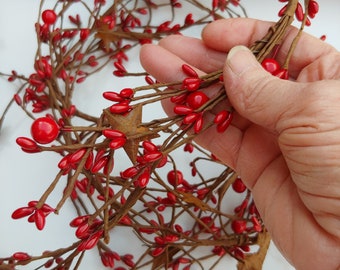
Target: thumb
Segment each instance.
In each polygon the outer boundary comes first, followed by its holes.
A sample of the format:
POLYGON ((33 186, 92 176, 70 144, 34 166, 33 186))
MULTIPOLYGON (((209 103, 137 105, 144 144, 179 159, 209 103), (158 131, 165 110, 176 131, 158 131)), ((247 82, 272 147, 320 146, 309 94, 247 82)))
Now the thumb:
POLYGON ((224 80, 228 97, 231 103, 238 113, 252 122, 264 127, 275 130, 277 129, 277 125, 281 119, 286 113, 290 111, 296 102, 298 92, 296 88, 300 88, 299 84, 292 82, 280 79, 272 75, 263 69, 249 49, 243 46, 236 46, 229 51, 224 70, 224 80))

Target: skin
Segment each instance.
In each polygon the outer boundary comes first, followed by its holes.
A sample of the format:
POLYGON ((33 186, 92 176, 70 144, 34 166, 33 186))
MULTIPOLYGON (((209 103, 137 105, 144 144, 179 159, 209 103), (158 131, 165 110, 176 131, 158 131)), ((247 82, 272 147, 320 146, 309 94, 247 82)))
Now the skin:
MULTIPOLYGON (((252 193, 258 209, 275 244, 290 263, 297 269, 340 269, 340 79, 340 53, 328 44, 304 33, 294 52, 288 69, 291 77, 289 81, 279 79, 264 71, 248 49, 245 48, 264 36, 272 23, 249 19, 239 19, 216 20, 202 31, 202 39, 195 39, 178 35, 165 38, 157 45, 146 45, 142 48, 140 56, 143 67, 158 80, 164 82, 181 80, 184 76, 181 70, 181 65, 187 63, 193 67, 202 75, 223 68, 224 81, 229 101, 218 105, 219 109, 232 105, 236 111, 232 124, 225 133, 217 133, 214 127, 197 137, 196 142, 213 153, 239 174, 252 193)), ((286 56, 291 42, 298 31, 292 26, 287 32, 276 59, 282 63, 286 56)), ((166 113, 172 114, 173 105, 168 101, 163 103, 166 113)), ((211 120, 214 115, 208 115, 206 120, 211 120)), ((206 89, 208 94, 215 89, 206 89)))

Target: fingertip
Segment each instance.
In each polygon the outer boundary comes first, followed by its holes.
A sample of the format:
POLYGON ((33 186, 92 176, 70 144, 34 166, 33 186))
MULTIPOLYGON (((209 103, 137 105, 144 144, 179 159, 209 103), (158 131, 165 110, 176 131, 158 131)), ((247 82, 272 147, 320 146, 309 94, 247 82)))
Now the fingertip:
POLYGON ((152 51, 152 48, 156 45, 150 44, 143 44, 140 49, 139 53, 139 57, 142 64, 143 66, 143 62, 145 62, 148 58, 149 54, 150 56, 150 51, 152 51))
POLYGON ((260 65, 251 51, 246 47, 242 45, 238 45, 238 46, 233 47, 229 52, 227 56, 226 62, 224 70, 224 74, 227 80, 231 80, 231 82, 236 81, 241 77, 242 77, 244 73, 248 72, 250 70, 258 69, 262 71, 262 69, 260 65))

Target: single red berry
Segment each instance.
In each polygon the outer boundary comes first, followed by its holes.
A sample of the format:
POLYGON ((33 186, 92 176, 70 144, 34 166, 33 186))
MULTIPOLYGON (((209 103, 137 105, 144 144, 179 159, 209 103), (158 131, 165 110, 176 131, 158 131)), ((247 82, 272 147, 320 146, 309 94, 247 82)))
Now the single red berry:
POLYGON ((134 167, 130 167, 120 173, 121 177, 125 179, 127 179, 133 177, 137 175, 139 171, 139 169, 140 168, 132 166, 134 167))
MULTIPOLYGON (((196 71, 190 66, 186 64, 183 64, 182 66, 182 70, 187 76, 195 78, 198 78, 198 75, 196 71)), ((192 17, 192 13, 190 17, 190 15, 189 13, 187 17, 190 18, 192 17)))
POLYGON ((91 32, 90 29, 86 28, 82 29, 81 28, 80 35, 80 39, 81 41, 85 41, 89 36, 91 32))
POLYGON ((124 98, 128 98, 128 99, 133 97, 134 93, 133 89, 131 88, 125 88, 121 90, 119 94, 124 98))
POLYGON ((104 156, 95 161, 91 169, 92 174, 93 173, 97 173, 98 172, 105 167, 108 162, 109 158, 108 156, 104 156))
POLYGON ((284 5, 286 6, 282 7, 278 13, 278 16, 281 17, 284 15, 287 9, 288 5, 284 5))
POLYGON ((142 145, 145 151, 150 153, 159 152, 159 150, 157 146, 155 144, 148 140, 144 141, 143 141, 142 145))
POLYGON ((190 77, 189 77, 184 79, 182 84, 182 88, 187 90, 190 91, 195 91, 199 88, 201 83, 201 79, 200 78, 190 77))
POLYGON ((14 219, 18 219, 31 215, 34 211, 34 207, 22 207, 17 209, 12 213, 11 217, 14 219))
POLYGON ((121 138, 125 138, 125 134, 122 132, 118 130, 112 129, 106 129, 102 131, 102 133, 106 138, 111 139, 121 138))
POLYGON ((185 25, 191 25, 195 23, 194 19, 193 18, 192 19, 193 15, 194 14, 190 13, 185 17, 185 25))
POLYGON ((302 21, 304 17, 304 14, 302 5, 299 3, 298 2, 295 12, 296 19, 299 21, 302 21))
POLYGON ((123 147, 126 142, 126 138, 124 137, 118 137, 110 141, 109 145, 110 149, 117 149, 121 147, 123 147))
POLYGON ((195 133, 199 133, 202 130, 203 126, 203 117, 201 114, 195 122, 194 127, 194 131, 195 133))
POLYGON ((165 251, 165 248, 163 247, 156 247, 151 253, 152 256, 155 257, 156 257, 160 255, 165 251))
POLYGON ((31 259, 31 256, 24 252, 17 252, 13 254, 12 257, 14 259, 20 261, 27 260, 31 259))
POLYGON ((261 64, 263 68, 267 71, 272 74, 276 72, 280 69, 280 65, 279 64, 275 59, 271 58, 267 58, 263 60, 261 64))
POLYGON ((73 227, 77 227, 84 224, 88 222, 90 216, 88 215, 82 215, 84 216, 79 216, 75 218, 70 222, 70 226, 73 227))
POLYGON ((123 114, 129 112, 132 108, 129 104, 124 102, 120 102, 115 104, 110 107, 110 112, 114 114, 123 114))
POLYGON ((168 172, 167 177, 168 182, 172 185, 175 186, 182 184, 183 180, 184 180, 182 172, 178 170, 172 170, 168 172))
POLYGON ((231 112, 229 112, 226 119, 222 121, 223 122, 217 124, 217 131, 220 133, 224 132, 230 125, 233 119, 233 113, 231 112))
POLYGON ((289 78, 289 74, 287 69, 281 69, 277 70, 277 71, 273 73, 273 75, 280 78, 281 79, 288 80, 289 78))
POLYGON ((192 112, 194 113, 190 113, 185 116, 183 120, 183 124, 191 124, 195 122, 199 117, 200 117, 202 116, 198 113, 192 112))
POLYGON ((108 100, 116 102, 122 102, 124 99, 121 95, 115 92, 111 91, 107 91, 103 93, 103 97, 108 100))
POLYGON ((194 146, 190 143, 186 143, 188 144, 185 144, 184 148, 184 152, 187 152, 192 153, 194 150, 194 146))
POLYGON ((231 226, 232 230, 237 234, 242 234, 247 228, 247 224, 246 220, 241 219, 237 219, 232 221, 231 226))
POLYGON ((42 12, 42 19, 45 24, 50 25, 54 24, 56 22, 57 18, 57 16, 55 12, 54 11, 54 10, 47 9, 42 12))
POLYGON ((145 169, 137 179, 137 180, 136 184, 140 187, 142 188, 146 187, 150 179, 150 173, 148 169, 145 169))
POLYGON ((229 112, 227 110, 223 110, 221 111, 215 115, 214 119, 214 123, 217 124, 219 124, 226 120, 228 116, 229 112))
POLYGON ((36 142, 28 138, 24 137, 19 137, 16 139, 16 143, 22 148, 26 150, 38 150, 39 148, 36 142))
POLYGON ((186 101, 187 95, 187 93, 184 93, 179 95, 173 96, 170 98, 170 101, 173 103, 178 104, 182 104, 186 101))
POLYGON ((31 134, 34 140, 39 143, 43 144, 47 144, 52 142, 58 137, 59 133, 59 127, 58 125, 52 118, 48 117, 41 117, 36 119, 33 123, 31 127, 31 134))
POLYGON ((195 110, 199 108, 206 103, 209 99, 206 94, 201 91, 197 91, 193 92, 187 96, 186 101, 189 107, 193 108, 195 110))
POLYGON ((261 232, 262 230, 262 226, 259 220, 256 216, 252 216, 251 219, 251 220, 253 224, 253 225, 252 229, 257 232, 261 232))
POLYGON ((152 153, 148 153, 143 156, 143 160, 147 163, 153 162, 158 160, 162 158, 163 154, 160 152, 150 152, 152 153))
POLYGON ((77 249, 80 252, 85 250, 89 250, 91 249, 97 244, 101 237, 103 233, 103 231, 98 231, 89 236, 89 238, 80 243, 77 249))
POLYGON ((315 16, 319 11, 319 4, 315 1, 313 0, 309 2, 308 7, 308 16, 312 18, 316 17, 315 16))
POLYGON ((36 226, 38 230, 43 230, 44 227, 46 222, 45 214, 42 209, 37 209, 34 214, 34 221, 36 226))
POLYGON ((180 115, 186 115, 193 112, 193 109, 187 106, 183 105, 176 105, 174 108, 174 113, 180 115))
POLYGON ((233 183, 232 186, 233 190, 238 193, 243 193, 247 188, 243 182, 241 178, 237 178, 233 183))

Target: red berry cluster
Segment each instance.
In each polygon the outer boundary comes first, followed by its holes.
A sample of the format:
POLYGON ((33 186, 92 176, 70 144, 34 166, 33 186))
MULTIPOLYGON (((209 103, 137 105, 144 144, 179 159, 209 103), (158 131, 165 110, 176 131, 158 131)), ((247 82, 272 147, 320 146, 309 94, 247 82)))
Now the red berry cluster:
MULTIPOLYGON (((75 231, 75 242, 67 248, 44 252, 36 257, 20 251, 0 260, 0 264, 12 268, 38 260, 43 261, 43 267, 61 270, 70 268, 74 261, 79 267, 86 250, 97 250, 103 265, 118 270, 143 266, 157 268, 188 269, 205 258, 229 254, 241 262, 251 255, 250 247, 257 244, 255 236, 266 233, 249 191, 241 179, 212 154, 198 147, 192 140, 211 126, 219 132, 225 132, 233 121, 233 108, 229 107, 223 83, 222 69, 203 75, 197 70, 187 64, 175 68, 181 79, 176 82, 159 82, 143 71, 132 72, 133 66, 128 64, 130 51, 145 43, 151 43, 167 35, 178 34, 191 27, 198 27, 223 16, 236 14, 243 9, 239 0, 185 1, 170 0, 160 4, 155 1, 102 1, 55 1, 54 9, 45 9, 42 1, 39 19, 35 26, 39 48, 33 64, 34 73, 24 76, 13 70, 7 76, 9 82, 17 81, 22 84, 20 90, 12 98, 33 120, 31 127, 31 137, 19 136, 16 141, 23 151, 29 153, 54 152, 59 158, 57 174, 39 201, 32 201, 14 211, 11 218, 17 219, 26 217, 40 230, 44 229, 47 216, 53 212, 58 213, 69 199, 78 214, 69 224, 75 231), (104 91, 102 97, 110 103, 99 116, 92 116, 78 108, 73 98, 75 91, 91 76, 106 69, 115 80, 129 81, 129 76, 145 79, 146 85, 137 87, 126 86, 117 91, 104 91), (110 238, 121 237, 120 227, 129 228, 140 239, 143 255, 136 259, 130 254, 121 255, 111 247, 110 238), (149 120, 142 113, 152 105, 168 98, 173 104, 173 115, 149 120), (227 214, 225 207, 229 192, 235 192, 243 201, 227 214), (61 197, 54 209, 47 204, 49 196, 56 193, 56 185, 64 185, 61 197), (170 20, 154 23, 158 10, 167 8, 171 16, 170 20), (194 255, 203 246, 211 246, 210 253, 199 256, 194 255), (224 109, 216 111, 220 104, 225 104, 224 109), (81 5, 85 13, 77 13, 81 5), (214 119, 206 116, 214 112, 214 119), (178 162, 179 156, 187 162, 178 162)), ((282 79, 288 79, 287 63, 279 64, 275 59, 280 40, 274 40, 269 52, 255 46, 264 44, 263 39, 252 48, 255 54, 263 52, 264 60, 260 61, 265 70, 282 79)), ((288 15, 306 23, 318 13, 318 3, 310 0, 307 9, 297 2, 296 9, 288 15)), ((284 8, 279 15, 287 16, 284 8)))
POLYGON ((30 201, 25 207, 21 207, 15 210, 12 214, 12 218, 14 219, 18 219, 26 217, 28 217, 28 222, 32 223, 36 223, 35 224, 38 230, 42 230, 45 226, 47 216, 55 211, 55 209, 46 204, 40 205, 39 205, 38 201, 30 201))

